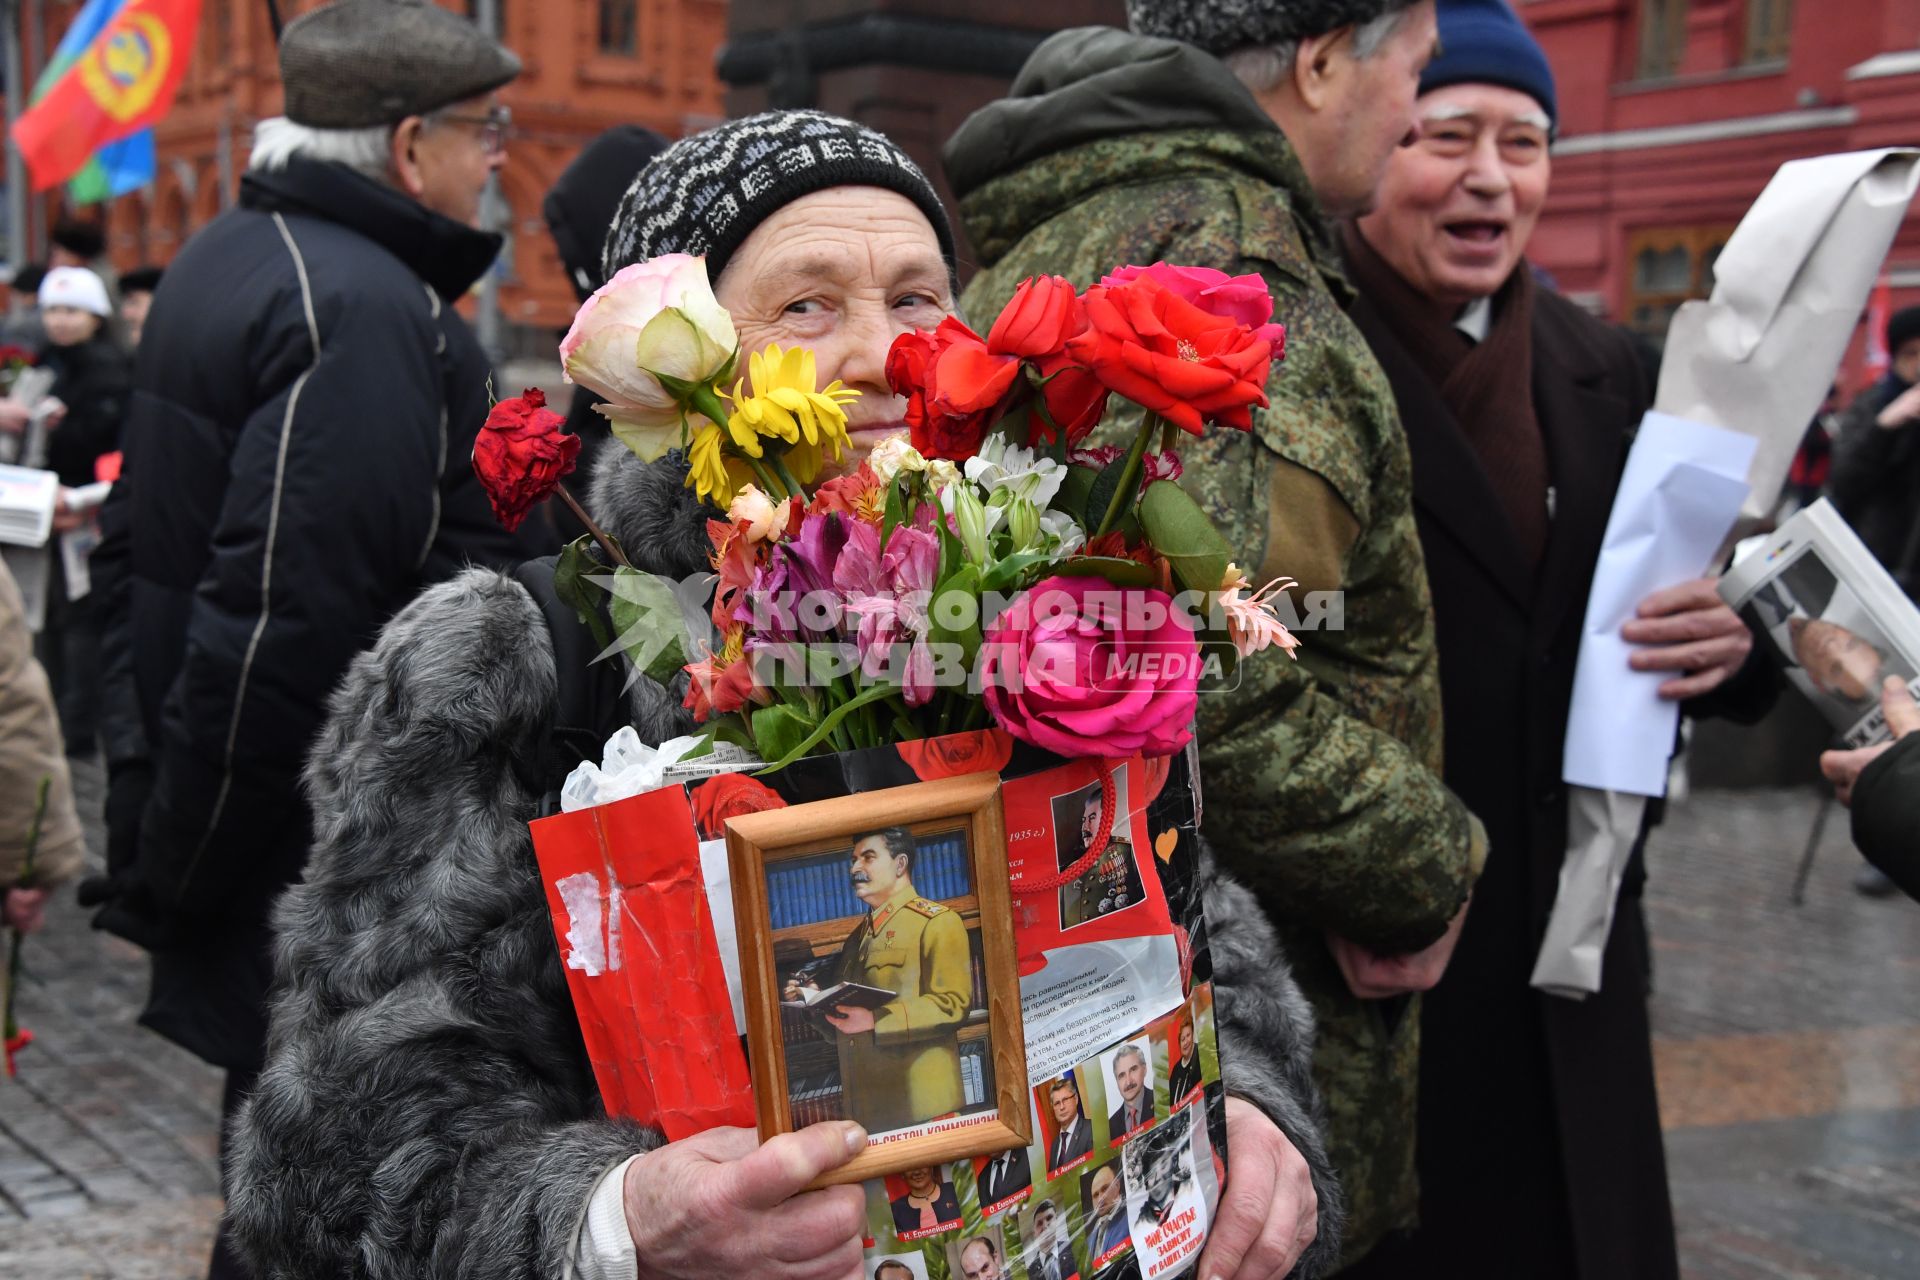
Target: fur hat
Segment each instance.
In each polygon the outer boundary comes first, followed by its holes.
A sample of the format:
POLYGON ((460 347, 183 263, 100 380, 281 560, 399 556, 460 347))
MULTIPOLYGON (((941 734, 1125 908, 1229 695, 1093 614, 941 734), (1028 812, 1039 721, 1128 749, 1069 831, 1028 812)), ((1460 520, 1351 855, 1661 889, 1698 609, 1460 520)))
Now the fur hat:
POLYGON ((1366 24, 1390 12, 1410 7, 1417 0, 1125 0, 1130 29, 1137 34, 1175 39, 1218 56, 1246 47, 1267 46, 1320 35, 1344 27, 1366 24))
POLYGON ((916 203, 931 223, 950 271, 956 262, 952 233, 941 199, 921 169, 893 142, 865 125, 816 111, 782 110, 731 121, 678 141, 643 169, 623 197, 603 249, 603 271, 608 280, 623 267, 671 252, 706 256, 709 279, 717 281, 731 256, 761 222, 797 198, 839 185, 867 185, 894 191, 916 203))
POLYGON ((284 115, 294 123, 316 128, 349 129, 388 125, 491 92, 512 80, 522 71, 519 59, 464 18, 423 0, 338 0, 297 17, 285 27, 278 51, 285 92, 284 115))

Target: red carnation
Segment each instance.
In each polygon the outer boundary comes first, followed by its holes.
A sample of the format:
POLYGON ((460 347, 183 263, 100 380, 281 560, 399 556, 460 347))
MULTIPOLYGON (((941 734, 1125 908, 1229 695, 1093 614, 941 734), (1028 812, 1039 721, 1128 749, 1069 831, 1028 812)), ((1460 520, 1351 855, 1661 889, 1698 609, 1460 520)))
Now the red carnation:
POLYGON ((521 397, 501 401, 494 406, 474 444, 472 465, 490 500, 497 519, 510 531, 517 529, 533 506, 546 499, 573 468, 582 443, 578 437, 565 432, 563 416, 545 408, 545 394, 537 388, 528 388, 521 397))

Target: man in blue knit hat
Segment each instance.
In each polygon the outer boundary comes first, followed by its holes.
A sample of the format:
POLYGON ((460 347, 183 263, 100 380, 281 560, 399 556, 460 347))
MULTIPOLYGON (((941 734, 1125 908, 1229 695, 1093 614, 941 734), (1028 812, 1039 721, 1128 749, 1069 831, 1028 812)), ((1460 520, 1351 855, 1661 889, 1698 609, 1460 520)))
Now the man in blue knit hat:
MULTIPOLYGON (((1435 600, 1445 738, 1444 782, 1486 823, 1490 851, 1450 966, 1423 1006, 1418 1120, 1419 1230, 1387 1242, 1342 1276, 1674 1280, 1678 1271, 1650 1049, 1640 860, 1636 856, 1604 955, 1601 992, 1580 1003, 1534 991, 1529 980, 1568 845, 1568 803, 1560 772, 1580 624, 1629 437, 1651 395, 1627 338, 1537 283, 1524 255, 1547 197, 1558 105, 1548 59, 1505 0, 1440 0, 1437 11, 1442 51, 1421 76, 1417 135, 1392 156, 1373 211, 1344 229, 1348 263, 1361 296, 1351 312, 1392 385, 1413 458, 1415 513, 1435 600)), ((1750 652, 1745 630, 1704 580, 1650 596, 1623 634, 1640 645, 1632 665, 1665 673, 1664 697, 1695 698, 1724 684, 1750 652)))

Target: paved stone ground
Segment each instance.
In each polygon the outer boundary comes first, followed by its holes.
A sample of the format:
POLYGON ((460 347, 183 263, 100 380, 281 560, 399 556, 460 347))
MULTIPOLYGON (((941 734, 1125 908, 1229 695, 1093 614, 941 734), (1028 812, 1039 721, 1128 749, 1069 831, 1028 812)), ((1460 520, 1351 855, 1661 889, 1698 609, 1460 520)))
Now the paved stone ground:
MULTIPOLYGON (((1863 899, 1848 888, 1856 864, 1842 813, 1827 825, 1802 908, 1787 899, 1819 802, 1812 791, 1709 792, 1678 805, 1654 845, 1650 918, 1655 938, 1657 1055, 1685 1270, 1692 1280, 1903 1280, 1920 1274, 1920 905, 1863 899)), ((132 1024, 146 987, 141 953, 86 929, 80 910, 66 902, 30 948, 22 1018, 39 1036, 12 1085, 0 1080, 0 1278, 187 1280, 202 1275, 219 1203, 215 1152, 219 1075, 132 1024)), ((98 773, 81 769, 82 801, 98 805, 98 773)))

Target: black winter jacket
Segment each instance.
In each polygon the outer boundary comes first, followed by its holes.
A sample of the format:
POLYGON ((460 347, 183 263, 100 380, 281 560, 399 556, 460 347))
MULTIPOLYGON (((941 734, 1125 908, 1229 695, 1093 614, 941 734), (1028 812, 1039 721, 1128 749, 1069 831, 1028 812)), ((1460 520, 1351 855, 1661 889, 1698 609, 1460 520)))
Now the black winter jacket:
POLYGON ((245 1067, 257 1062, 264 1039, 265 929, 270 900, 298 875, 311 839, 299 778, 331 689, 388 618, 424 588, 474 562, 498 565, 518 559, 519 547, 496 523, 468 461, 489 404, 489 363, 453 304, 494 259, 500 240, 456 223, 342 166, 297 159, 281 171, 248 173, 239 203, 184 247, 154 299, 138 361, 123 475, 102 518, 109 761, 115 776, 109 811, 137 815, 137 856, 102 924, 153 948, 156 977, 145 1023, 218 1065, 245 1067), (150 765, 151 799, 136 803, 150 765))
POLYGON ((1871 863, 1887 875, 1909 896, 1920 900, 1920 734, 1909 734, 1867 767, 1856 782, 1852 802, 1852 828, 1855 844, 1871 863))
POLYGON ((125 350, 103 332, 87 341, 69 346, 48 346, 40 361, 57 376, 49 394, 66 404, 66 414, 47 440, 47 462, 65 487, 79 487, 96 481, 95 460, 119 449, 130 389, 131 362, 125 350))
POLYGON ((1880 561, 1910 594, 1920 598, 1920 422, 1889 430, 1876 426, 1877 415, 1907 387, 1890 375, 1859 395, 1842 417, 1829 487, 1833 502, 1880 561))

